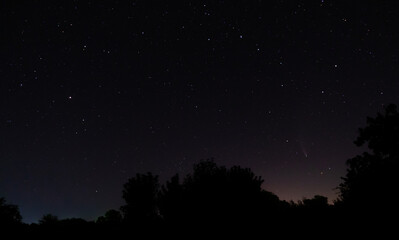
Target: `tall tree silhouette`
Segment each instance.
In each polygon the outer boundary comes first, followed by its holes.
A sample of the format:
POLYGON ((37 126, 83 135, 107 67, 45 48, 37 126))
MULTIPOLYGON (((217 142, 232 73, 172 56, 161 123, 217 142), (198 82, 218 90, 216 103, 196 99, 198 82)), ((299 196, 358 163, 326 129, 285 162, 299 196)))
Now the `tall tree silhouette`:
POLYGON ((142 222, 156 219, 158 216, 157 197, 160 189, 159 183, 158 176, 155 176, 150 173, 145 174, 138 174, 134 177, 129 179, 127 183, 124 186, 123 193, 123 197, 127 204, 121 207, 121 211, 123 212, 125 221, 130 222, 142 222))
POLYGON ((178 173, 172 177, 170 181, 167 181, 165 185, 162 186, 159 196, 158 201, 160 212, 164 219, 167 221, 175 223, 179 221, 183 218, 184 214, 184 186, 180 183, 180 179, 178 173))
POLYGON ((384 209, 396 207, 397 203, 393 195, 396 191, 398 180, 397 174, 399 159, 399 115, 396 105, 391 104, 385 108, 385 114, 378 113, 375 118, 367 117, 367 126, 359 129, 359 135, 354 143, 358 146, 362 146, 366 144, 371 151, 355 157, 347 161, 348 168, 347 173, 339 187, 340 194, 340 198, 344 206, 348 206, 359 209, 384 209))
POLYGON ((185 212, 190 215, 185 217, 192 220, 190 221, 207 222, 221 218, 225 211, 223 203, 227 201, 225 191, 227 190, 226 179, 227 171, 225 167, 218 167, 215 162, 211 160, 206 160, 194 165, 194 173, 185 177, 184 184, 184 199, 186 206, 185 212))
POLYGON ((7 204, 5 198, 0 198, 0 225, 10 225, 17 224, 21 223, 22 219, 22 217, 19 211, 19 209, 17 205, 9 204, 7 204))

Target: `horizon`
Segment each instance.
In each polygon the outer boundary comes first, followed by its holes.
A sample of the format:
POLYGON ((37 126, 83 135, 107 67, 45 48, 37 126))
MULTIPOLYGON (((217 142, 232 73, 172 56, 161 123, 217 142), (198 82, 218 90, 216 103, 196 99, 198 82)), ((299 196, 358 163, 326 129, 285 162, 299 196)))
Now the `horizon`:
POLYGON ((284 200, 299 200, 317 195, 327 196, 330 203, 337 197, 335 189, 346 174, 346 161, 363 152, 366 147, 357 147, 353 142, 359 134, 358 129, 367 125, 367 117, 373 117, 390 103, 399 103, 399 53, 398 16, 395 11, 399 5, 399 1, 253 1, 245 2, 207 1, 163 2, 155 4, 140 0, 125 2, 63 2, 46 1, 21 3, 5 0, 0 10, 2 34, 0 48, 0 97, 0 196, 19 206, 25 221, 33 221, 48 213, 63 217, 95 218, 102 215, 107 209, 119 208, 122 202, 122 187, 129 177, 149 171, 160 176, 161 184, 177 173, 186 175, 200 159, 214 158, 218 165, 248 167, 264 179, 263 188, 284 200))
MULTIPOLYGON (((122 192, 122 186, 121 189, 121 194, 120 198, 121 202, 119 207, 113 208, 109 208, 103 211, 97 216, 89 216, 83 217, 78 215, 74 216, 75 215, 65 216, 61 216, 51 212, 48 212, 44 211, 41 215, 37 217, 37 220, 34 220, 31 216, 31 220, 25 221, 24 215, 22 210, 20 209, 22 217, 23 217, 22 222, 28 224, 39 224, 39 219, 46 214, 51 214, 58 217, 60 220, 64 219, 77 218, 81 218, 87 221, 93 221, 95 222, 99 217, 103 216, 106 211, 113 209, 120 211, 120 207, 123 205, 122 192)), ((305 199, 310 199, 317 195, 321 195, 316 193, 312 195, 306 196, 301 197, 303 198, 297 199, 284 199, 279 197, 276 193, 265 188, 265 183, 263 183, 262 186, 262 190, 268 191, 271 192, 277 196, 281 201, 285 201, 289 203, 293 202, 297 203, 305 199)), ((334 205, 334 201, 338 199, 338 195, 336 192, 336 198, 332 199, 326 196, 324 196, 328 198, 328 204, 330 205, 334 205)), ((170 176, 166 181, 159 182, 163 185, 168 181, 170 180, 170 176)), ((184 175, 184 178, 189 174, 191 173, 191 172, 184 175)), ((17 203, 7 202, 9 203, 18 205, 17 203)), ((228 167, 228 168, 233 166, 225 166, 228 167)), ((222 167, 222 164, 218 166, 222 167)), ((244 168, 246 167, 244 166, 240 166, 244 168)), ((256 175, 256 176, 260 176, 261 175, 256 175)), ((180 173, 179 176, 181 177, 180 173)), ((182 177, 181 182, 183 179, 182 177)), ((214 162, 217 163, 217 161, 214 162)))

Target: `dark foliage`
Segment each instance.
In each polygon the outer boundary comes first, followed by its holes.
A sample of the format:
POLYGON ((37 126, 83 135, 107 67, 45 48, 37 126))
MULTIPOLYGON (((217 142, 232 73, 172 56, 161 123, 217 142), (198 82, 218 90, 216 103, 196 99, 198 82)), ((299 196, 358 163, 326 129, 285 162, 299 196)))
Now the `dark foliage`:
POLYGON ((43 215, 41 219, 40 218, 39 223, 40 225, 51 226, 57 225, 59 222, 59 220, 57 216, 50 214, 47 214, 43 215))
POLYGON ((120 225, 122 222, 123 218, 120 212, 116 210, 112 209, 106 212, 104 216, 99 217, 96 222, 97 224, 106 225, 111 225, 115 226, 116 225, 120 225))
POLYGON ((155 176, 150 173, 145 174, 138 174, 134 177, 129 179, 127 183, 124 185, 123 194, 123 198, 126 202, 126 205, 122 206, 121 210, 123 213, 125 221, 132 222, 141 223, 145 221, 151 221, 156 219, 159 217, 157 203, 157 197, 159 190, 160 186, 158 176, 155 176))
POLYGON ((187 236, 191 234, 199 235, 218 232, 226 235, 233 235, 237 232, 260 232, 266 230, 284 237, 313 236, 315 232, 323 232, 342 237, 343 232, 350 238, 349 232, 358 237, 362 229, 382 229, 377 227, 384 226, 385 231, 390 229, 389 218, 398 214, 396 200, 393 195, 397 185, 397 173, 399 158, 399 114, 394 105, 389 105, 385 110, 385 114, 378 114, 376 118, 367 118, 367 127, 361 128, 355 144, 359 146, 366 144, 370 150, 347 161, 348 167, 347 173, 339 187, 340 199, 330 206, 326 197, 317 195, 310 199, 304 199, 296 203, 282 201, 274 194, 262 189, 263 179, 255 174, 251 169, 234 166, 230 168, 219 166, 211 159, 194 164, 193 172, 182 179, 177 174, 160 187, 158 176, 149 173, 137 175, 124 184, 122 196, 126 203, 119 211, 110 209, 94 223, 75 218, 61 220, 50 214, 44 215, 38 224, 22 225, 17 205, 6 204, 4 198, 0 198, 0 222, 2 226, 16 224, 28 234, 45 233, 50 237, 60 234, 71 237, 81 236, 98 237, 109 236, 115 238, 124 236, 133 232, 138 236, 144 233, 147 237, 158 236, 187 236), (381 213, 389 216, 384 218, 381 213), (373 218, 378 215, 378 220, 373 218))
POLYGON ((398 185, 398 175, 397 175, 399 160, 399 114, 395 105, 391 104, 385 108, 385 114, 378 114, 375 118, 367 117, 367 126, 359 129, 359 135, 354 143, 358 146, 367 145, 370 151, 357 156, 347 161, 348 168, 347 173, 339 187, 340 193, 340 205, 355 210, 366 212, 372 211, 375 212, 390 212, 397 211, 397 207, 396 198, 393 196, 398 185))
POLYGON ((0 198, 0 225, 11 225, 20 224, 22 219, 22 217, 20 214, 19 209, 17 205, 9 204, 7 204, 5 198, 0 198))
POLYGON ((262 212, 262 205, 272 208, 277 207, 278 199, 276 196, 261 189, 263 181, 260 177, 256 177, 254 173, 249 169, 244 169, 237 166, 228 169, 224 167, 218 167, 212 160, 207 160, 195 165, 193 174, 187 176, 183 183, 184 213, 186 213, 185 219, 191 219, 191 221, 210 222, 225 222, 250 221, 262 212))
MULTIPOLYGON (((234 166, 229 169, 223 166, 219 166, 212 160, 206 160, 194 165, 193 173, 187 176, 181 181, 179 175, 175 175, 161 187, 159 187, 158 178, 150 173, 144 175, 138 174, 124 185, 123 197, 127 203, 121 209, 124 216, 124 223, 130 225, 141 226, 145 223, 157 224, 166 224, 170 227, 177 226, 188 228, 195 226, 208 225, 208 226, 224 224, 251 224, 271 221, 289 205, 281 200, 275 195, 261 188, 264 179, 255 175, 250 169, 234 166)), ((101 217, 97 222, 106 222, 105 217, 101 217)))
POLYGON ((316 209, 320 210, 329 208, 331 206, 329 206, 327 197, 322 196, 318 195, 316 195, 311 199, 305 199, 302 201, 304 209, 305 208, 312 209, 316 209))

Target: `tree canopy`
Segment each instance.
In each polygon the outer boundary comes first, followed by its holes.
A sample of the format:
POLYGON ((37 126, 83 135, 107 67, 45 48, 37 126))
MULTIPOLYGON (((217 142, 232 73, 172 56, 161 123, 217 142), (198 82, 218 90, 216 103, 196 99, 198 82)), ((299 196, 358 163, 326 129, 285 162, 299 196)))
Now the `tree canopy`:
POLYGON ((385 109, 385 114, 378 113, 376 117, 367 117, 367 126, 359 129, 359 135, 354 142, 359 147, 366 145, 370 151, 354 157, 347 161, 348 169, 345 177, 342 177, 343 181, 338 188, 340 192, 340 199, 343 205, 355 208, 390 208, 396 206, 396 202, 392 196, 397 188, 398 178, 397 174, 399 159, 399 115, 396 105, 390 104, 385 109))
POLYGON ((0 225, 4 225, 17 224, 21 223, 22 219, 22 217, 19 211, 19 209, 17 205, 9 204, 7 204, 5 198, 0 198, 0 225))

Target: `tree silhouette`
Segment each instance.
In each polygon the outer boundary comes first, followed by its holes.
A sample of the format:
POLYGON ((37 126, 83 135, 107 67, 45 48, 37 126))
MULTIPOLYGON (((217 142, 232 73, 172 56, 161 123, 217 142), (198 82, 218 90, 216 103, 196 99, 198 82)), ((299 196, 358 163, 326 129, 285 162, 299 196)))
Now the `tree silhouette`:
POLYGON ((211 160, 206 161, 202 161, 199 163, 194 165, 194 171, 192 175, 187 175, 184 181, 184 195, 185 207, 184 211, 186 214, 185 218, 193 222, 201 222, 220 221, 220 218, 225 214, 226 192, 227 188, 226 181, 226 177, 227 171, 225 167, 219 167, 211 160))
POLYGON ((178 173, 172 177, 170 181, 167 181, 165 185, 163 185, 159 194, 158 203, 160 212, 163 218, 167 221, 172 222, 176 222, 182 219, 184 215, 184 186, 180 182, 178 173))
POLYGON ((306 199, 308 198, 303 199, 302 204, 303 207, 309 209, 316 210, 320 210, 329 208, 330 206, 328 203, 328 198, 324 196, 319 195, 315 195, 312 199, 306 199))
POLYGON ((115 225, 119 225, 121 224, 123 219, 121 214, 119 211, 112 209, 106 212, 104 216, 99 217, 96 222, 96 223, 100 224, 115 225))
POLYGON ((9 225, 20 224, 22 220, 22 217, 19 211, 19 209, 17 205, 9 204, 7 204, 5 198, 0 198, 0 225, 9 225))
POLYGON ((385 209, 392 208, 397 206, 396 199, 392 197, 397 187, 398 179, 397 174, 399 159, 399 114, 395 105, 391 104, 385 108, 385 114, 378 114, 375 118, 367 117, 367 127, 359 129, 359 135, 354 143, 359 147, 366 144, 372 152, 366 152, 347 161, 348 169, 343 181, 339 186, 341 204, 352 208, 361 209, 385 209))
POLYGON ((45 216, 44 214, 40 220, 39 219, 39 224, 42 225, 49 226, 53 226, 59 223, 59 220, 57 216, 50 214, 45 214, 45 216))
POLYGON ((186 176, 182 184, 178 181, 180 176, 176 175, 163 186, 159 199, 160 205, 160 212, 164 219, 182 224, 190 223, 196 225, 205 223, 210 224, 233 223, 233 222, 246 223, 253 222, 269 209, 269 214, 280 206, 280 201, 277 196, 262 189, 263 178, 257 176, 249 169, 238 166, 234 166, 229 169, 223 166, 219 166, 211 159, 201 161, 193 166, 193 173, 186 176))
POLYGON ((157 197, 160 189, 159 183, 158 176, 155 176, 150 173, 145 174, 138 174, 134 177, 129 179, 127 183, 124 185, 123 194, 123 198, 127 204, 121 207, 121 211, 123 212, 125 221, 130 222, 141 222, 154 220, 159 217, 157 203, 157 197))

